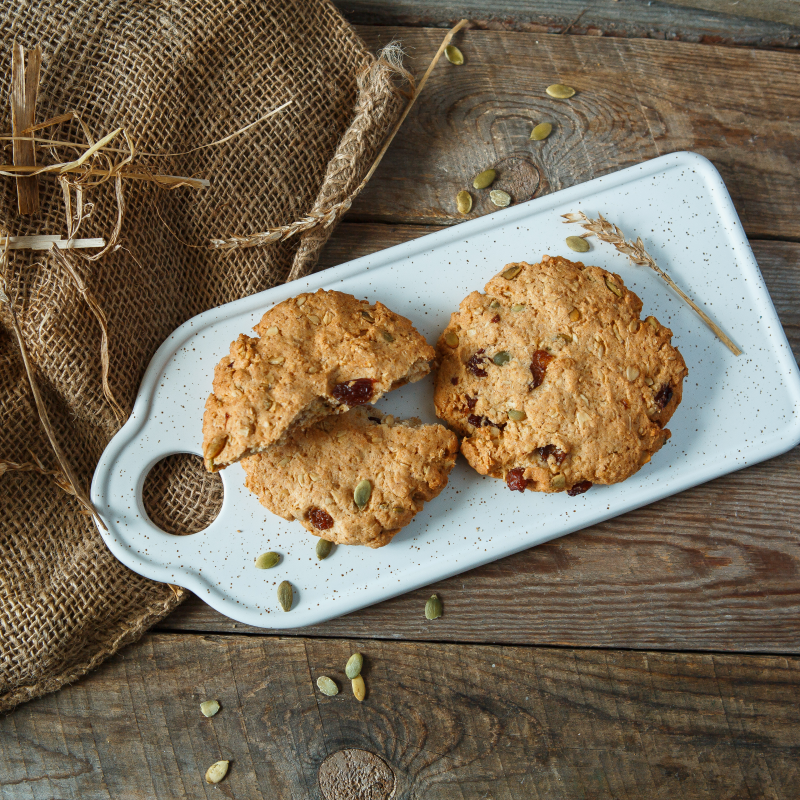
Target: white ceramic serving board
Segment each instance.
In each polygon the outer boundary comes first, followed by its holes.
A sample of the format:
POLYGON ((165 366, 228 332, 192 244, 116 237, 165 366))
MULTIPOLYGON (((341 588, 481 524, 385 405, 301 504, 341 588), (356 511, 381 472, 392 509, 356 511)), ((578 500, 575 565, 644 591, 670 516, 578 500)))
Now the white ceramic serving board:
MULTIPOLYGON (((516 206, 511 207, 203 313, 178 328, 159 349, 147 370, 131 418, 105 450, 95 474, 90 495, 109 529, 102 533, 109 548, 124 564, 146 577, 187 587, 223 614, 244 623, 273 628, 308 626, 344 614, 610 518, 788 450, 800 441, 800 378, 795 361, 723 181, 709 161, 692 153, 676 153, 516 206), (682 403, 670 423, 673 438, 637 475, 613 487, 596 486, 582 496, 510 492, 502 481, 479 476, 460 458, 446 489, 383 549, 338 546, 322 563, 315 558, 316 539, 300 526, 272 515, 243 487, 244 473, 238 464, 221 472, 225 497, 219 516, 204 532, 185 536, 168 535, 150 523, 142 504, 142 484, 152 466, 170 453, 201 453, 201 420, 214 369, 239 333, 248 332, 270 306, 298 293, 324 287, 382 303, 408 318, 433 344, 463 297, 482 286, 509 261, 538 261, 544 253, 572 257, 564 238, 581 230, 562 223, 560 214, 580 210, 593 217, 602 212, 632 238, 639 234, 656 261, 714 317, 744 352, 737 359, 654 274, 594 238, 582 261, 617 272, 644 301, 643 315, 652 314, 671 329, 689 368, 682 403), (295 588, 294 608, 286 614, 278 607, 276 586, 286 578, 295 588), (254 568, 255 556, 270 549, 284 554, 280 564, 269 571, 254 568)), ((386 412, 434 422, 432 376, 385 396, 378 405, 386 412)))

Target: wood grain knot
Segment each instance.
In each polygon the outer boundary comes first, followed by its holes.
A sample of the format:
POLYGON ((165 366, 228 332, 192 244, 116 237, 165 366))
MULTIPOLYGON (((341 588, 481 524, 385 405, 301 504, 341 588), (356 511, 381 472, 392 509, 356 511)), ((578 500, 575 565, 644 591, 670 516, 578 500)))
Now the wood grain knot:
POLYGON ((320 767, 318 775, 320 788, 323 796, 327 800, 390 800, 395 794, 396 780, 393 771, 380 757, 369 751, 358 749, 343 749, 326 758, 320 767))
POLYGON ((541 177, 539 169, 528 157, 520 156, 508 156, 492 166, 497 172, 497 177, 492 185, 491 189, 501 189, 510 195, 514 204, 516 204, 530 200, 536 195, 541 183, 541 177))

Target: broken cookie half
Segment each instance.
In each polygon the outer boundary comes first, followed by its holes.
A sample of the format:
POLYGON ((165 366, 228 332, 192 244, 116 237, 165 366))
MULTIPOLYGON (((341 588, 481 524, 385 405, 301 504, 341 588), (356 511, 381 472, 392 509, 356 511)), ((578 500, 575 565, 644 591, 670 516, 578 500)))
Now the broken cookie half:
POLYGON ((246 474, 245 484, 270 511, 290 521, 297 520, 311 533, 338 544, 360 544, 375 548, 383 546, 420 511, 425 503, 438 495, 446 485, 458 451, 458 437, 440 424, 426 425, 415 419, 401 421, 370 406, 364 406, 336 416, 329 416, 310 427, 290 431, 285 441, 241 462, 246 474))
POLYGON ((373 305, 347 294, 319 289, 315 294, 302 294, 281 303, 266 313, 255 327, 258 339, 241 334, 231 345, 230 352, 215 368, 213 391, 206 403, 203 424, 203 453, 206 469, 212 473, 284 440, 288 433, 311 426, 321 419, 379 399, 385 392, 428 375, 435 352, 409 321, 378 302, 373 305))

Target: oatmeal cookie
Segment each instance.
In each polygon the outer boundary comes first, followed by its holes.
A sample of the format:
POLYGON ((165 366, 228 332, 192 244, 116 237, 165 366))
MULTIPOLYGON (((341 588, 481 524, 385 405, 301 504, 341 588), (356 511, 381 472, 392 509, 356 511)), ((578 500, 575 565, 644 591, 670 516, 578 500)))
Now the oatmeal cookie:
POLYGON ((640 321, 642 303, 617 274, 560 257, 543 256, 541 264, 511 263, 485 286, 485 294, 474 292, 464 299, 437 344, 440 362, 435 391, 436 414, 464 437, 460 449, 477 472, 504 479, 511 489, 579 494, 594 484, 614 484, 636 473, 671 436, 665 426, 681 401, 683 379, 688 373, 682 356, 670 342, 672 333, 652 316, 640 321))
POLYGON ((203 451, 206 468, 213 472, 280 441, 292 429, 306 427, 325 417, 380 398, 385 392, 426 376, 435 352, 407 319, 391 311, 379 302, 373 305, 341 292, 319 290, 314 294, 301 294, 268 310, 254 329, 259 338, 242 335, 231 344, 229 355, 221 360, 214 371, 213 392, 207 399, 203 421, 203 451))
POLYGON ((245 484, 266 508, 287 520, 297 520, 315 535, 339 544, 360 544, 375 548, 386 545, 399 530, 409 523, 425 502, 437 496, 446 485, 458 451, 458 438, 441 425, 423 425, 416 419, 400 421, 368 405, 336 416, 330 416, 307 428, 290 432, 285 442, 242 460, 246 476, 245 484))

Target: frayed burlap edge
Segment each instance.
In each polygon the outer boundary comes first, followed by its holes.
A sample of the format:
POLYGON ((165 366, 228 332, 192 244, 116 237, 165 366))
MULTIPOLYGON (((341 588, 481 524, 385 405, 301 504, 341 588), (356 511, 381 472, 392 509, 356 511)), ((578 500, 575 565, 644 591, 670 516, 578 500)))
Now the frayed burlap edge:
MULTIPOLYGON (((342 138, 329 164, 313 210, 323 211, 347 198, 358 186, 369 169, 381 143, 403 109, 405 97, 396 84, 398 76, 402 77, 404 72, 399 61, 400 50, 396 48, 388 58, 383 54, 379 59, 369 53, 363 45, 367 56, 364 69, 358 80, 359 89, 352 121, 342 138)), ((60 674, 51 676, 31 685, 19 686, 0 697, 0 713, 7 713, 20 704, 53 692, 83 677, 125 646, 137 642, 148 629, 166 617, 191 594, 188 590, 164 584, 164 599, 150 603, 144 612, 129 624, 115 627, 104 641, 96 642, 97 647, 91 657, 83 663, 75 664, 60 674)), ((341 215, 337 215, 333 224, 319 225, 303 234, 287 281, 302 277, 312 271, 318 260, 320 252, 335 228, 341 215)))

